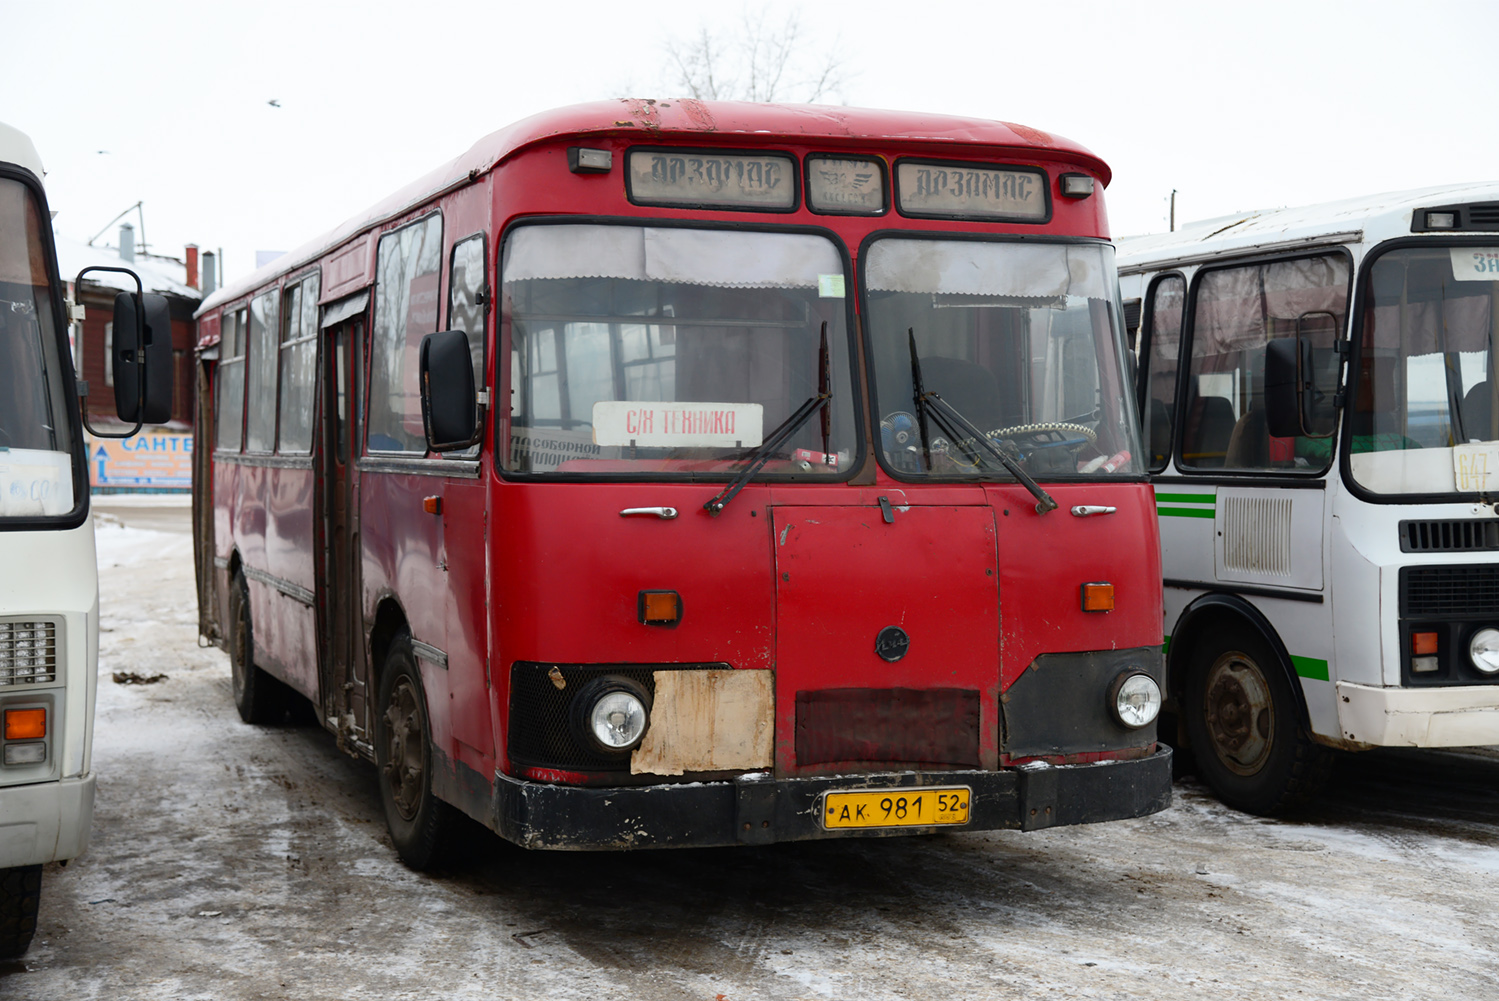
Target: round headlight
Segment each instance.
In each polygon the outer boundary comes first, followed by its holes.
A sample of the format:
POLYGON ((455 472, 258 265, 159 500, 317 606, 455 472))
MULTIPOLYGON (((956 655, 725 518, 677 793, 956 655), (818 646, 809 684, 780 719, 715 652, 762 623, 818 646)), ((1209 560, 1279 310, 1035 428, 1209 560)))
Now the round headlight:
POLYGON ((573 717, 576 732, 597 751, 612 753, 629 751, 639 744, 648 726, 650 696, 641 684, 617 675, 597 678, 581 687, 574 698, 573 717))
POLYGON ((1155 720, 1159 713, 1162 702, 1161 690, 1155 680, 1143 673, 1134 673, 1123 677, 1114 687, 1112 707, 1117 720, 1128 728, 1135 729, 1146 726, 1155 720))
POLYGON ((1469 651, 1470 659, 1475 668, 1486 674, 1499 673, 1499 629, 1491 628, 1483 628, 1474 634, 1470 642, 1469 651))

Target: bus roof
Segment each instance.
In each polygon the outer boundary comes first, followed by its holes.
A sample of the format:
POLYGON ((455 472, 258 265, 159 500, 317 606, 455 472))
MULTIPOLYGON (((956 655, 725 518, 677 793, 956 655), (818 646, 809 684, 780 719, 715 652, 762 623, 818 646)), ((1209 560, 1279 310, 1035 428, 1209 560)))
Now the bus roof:
POLYGON ((779 142, 816 143, 826 146, 911 143, 964 145, 1040 152, 1069 159, 1093 171, 1106 186, 1112 173, 1102 160, 1079 144, 1027 126, 987 120, 909 112, 812 105, 781 105, 738 102, 706 102, 688 99, 620 99, 563 107, 528 117, 480 139, 466 152, 411 183, 355 217, 211 295, 199 309, 200 314, 258 288, 276 276, 306 264, 351 239, 487 171, 531 145, 575 136, 637 136, 646 141, 701 141, 701 137, 752 137, 756 145, 779 142))
POLYGON ((13 163, 25 168, 40 180, 44 174, 41 160, 29 136, 11 126, 0 122, 0 162, 13 163))
POLYGON ((1376 194, 1314 205, 1247 212, 1186 224, 1175 232, 1116 239, 1120 274, 1138 273, 1230 254, 1245 254, 1290 249, 1302 244, 1374 243, 1399 236, 1411 235, 1412 212, 1420 208, 1479 202, 1499 202, 1499 182, 1478 182, 1376 194))

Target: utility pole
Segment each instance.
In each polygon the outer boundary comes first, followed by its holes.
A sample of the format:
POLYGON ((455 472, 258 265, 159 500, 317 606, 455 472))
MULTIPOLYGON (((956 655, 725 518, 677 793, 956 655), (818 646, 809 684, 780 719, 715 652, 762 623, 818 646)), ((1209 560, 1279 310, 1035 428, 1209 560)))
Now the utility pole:
POLYGON ((1170 197, 1170 231, 1174 233, 1175 227, 1175 205, 1177 189, 1172 189, 1170 197))

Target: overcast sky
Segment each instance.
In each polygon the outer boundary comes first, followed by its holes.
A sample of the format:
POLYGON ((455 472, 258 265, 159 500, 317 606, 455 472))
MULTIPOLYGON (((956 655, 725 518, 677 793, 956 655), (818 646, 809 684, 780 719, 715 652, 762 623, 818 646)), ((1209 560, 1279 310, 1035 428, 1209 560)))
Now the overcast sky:
MULTIPOLYGON (((180 255, 185 242, 223 251, 229 281, 253 271, 255 250, 290 249, 338 224, 503 125, 549 107, 619 95, 680 97, 664 48, 671 38, 737 23, 746 7, 729 2, 401 2, 109 3, 0 0, 8 44, 0 68, 0 119, 31 134, 48 170, 49 197, 60 233, 86 241, 129 205, 144 200, 145 235, 155 251, 180 255)), ((772 21, 799 9, 811 61, 837 51, 852 76, 837 96, 852 105, 967 115, 1018 122, 1074 139, 1101 155, 1115 171, 1107 196, 1116 235, 1164 231, 1171 189, 1178 189, 1177 221, 1439 183, 1492 179, 1499 173, 1493 42, 1499 35, 1499 2, 1213 3, 866 1, 797 5, 764 2, 772 21)))

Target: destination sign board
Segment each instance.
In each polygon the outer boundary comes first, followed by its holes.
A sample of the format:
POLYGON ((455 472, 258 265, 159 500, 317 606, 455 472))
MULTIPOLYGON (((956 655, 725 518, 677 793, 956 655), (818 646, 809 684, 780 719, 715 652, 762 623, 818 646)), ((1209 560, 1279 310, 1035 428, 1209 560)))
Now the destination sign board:
POLYGON ((790 211, 796 207, 795 164, 791 156, 685 151, 631 150, 628 157, 629 196, 637 203, 670 206, 683 205, 778 211, 790 211))
POLYGON ((1044 222, 1048 213, 1045 172, 1029 168, 1002 168, 904 161, 896 165, 896 186, 900 209, 908 215, 1029 221, 1044 222))

